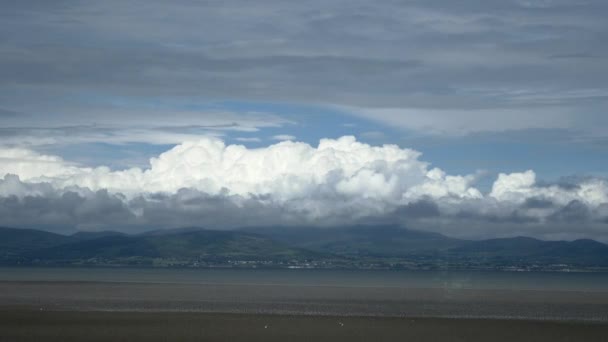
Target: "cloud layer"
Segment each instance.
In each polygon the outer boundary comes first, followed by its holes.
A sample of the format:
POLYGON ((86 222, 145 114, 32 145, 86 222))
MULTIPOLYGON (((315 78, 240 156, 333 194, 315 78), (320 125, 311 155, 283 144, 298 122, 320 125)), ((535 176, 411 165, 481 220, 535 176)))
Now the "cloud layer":
POLYGON ((152 159, 147 169, 134 168, 115 171, 107 167, 88 168, 72 164, 58 157, 45 155, 26 149, 0 148, 0 210, 4 225, 48 227, 52 229, 119 229, 131 231, 188 225, 202 225, 215 228, 264 225, 310 225, 327 226, 379 222, 400 224, 415 228, 439 231, 455 236, 480 237, 521 234, 560 238, 589 237, 608 240, 608 181, 595 178, 578 179, 565 184, 544 184, 537 182, 534 171, 498 175, 490 192, 484 193, 475 187, 476 175, 449 175, 421 160, 419 152, 394 145, 373 146, 359 142, 354 137, 346 136, 338 139, 322 139, 317 146, 287 140, 264 148, 249 149, 241 145, 227 145, 219 139, 207 138, 182 143, 152 159))
POLYGON ((222 126, 238 121, 240 127, 253 127, 244 116, 221 120, 215 114, 187 105, 229 100, 279 102, 338 106, 353 114, 417 132, 461 135, 471 133, 542 128, 566 130, 577 139, 603 140, 608 137, 606 109, 608 101, 607 57, 608 5, 604 0, 568 1, 500 0, 476 1, 424 0, 404 1, 318 0, 295 3, 270 0, 250 1, 125 1, 110 0, 99 2, 68 0, 60 1, 10 1, 3 4, 0 23, 0 117, 6 130, 0 130, 1 139, 39 144, 78 141, 177 143, 192 138, 192 129, 166 119, 190 118, 187 123, 202 126, 198 133, 218 120, 222 126), (64 135, 67 122, 89 131, 76 136, 64 135), (159 120, 175 127, 138 127, 139 123, 159 120), (115 126, 136 122, 132 130, 114 132, 115 126))

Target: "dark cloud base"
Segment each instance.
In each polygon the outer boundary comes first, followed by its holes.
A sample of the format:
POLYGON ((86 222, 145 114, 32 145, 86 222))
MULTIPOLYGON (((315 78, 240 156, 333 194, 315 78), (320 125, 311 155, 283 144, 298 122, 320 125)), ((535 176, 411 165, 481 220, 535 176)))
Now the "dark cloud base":
POLYGON ((548 200, 531 199, 520 205, 507 209, 502 213, 485 214, 464 207, 455 211, 446 207, 445 203, 427 198, 387 210, 385 214, 354 215, 367 201, 349 200, 333 196, 322 196, 312 200, 324 205, 335 205, 336 211, 332 218, 314 219, 301 203, 294 201, 280 204, 270 196, 249 196, 230 195, 227 191, 218 195, 212 195, 193 189, 182 188, 174 194, 157 193, 142 195, 129 199, 121 194, 114 194, 104 190, 94 191, 80 187, 59 191, 44 183, 34 184, 23 183, 16 176, 7 176, 0 184, 4 186, 20 187, 40 194, 20 196, 14 195, 0 196, 0 226, 41 229, 62 233, 72 233, 76 231, 91 231, 110 230, 133 233, 159 229, 195 226, 213 229, 231 229, 250 226, 298 226, 323 227, 327 228, 357 225, 400 225, 408 228, 439 232, 449 236, 467 238, 486 238, 524 235, 552 239, 592 238, 608 242, 608 215, 601 216, 608 210, 608 204, 593 210, 580 201, 573 201, 564 206, 560 206, 548 200), (550 208, 554 211, 543 220, 531 216, 530 210, 550 208))

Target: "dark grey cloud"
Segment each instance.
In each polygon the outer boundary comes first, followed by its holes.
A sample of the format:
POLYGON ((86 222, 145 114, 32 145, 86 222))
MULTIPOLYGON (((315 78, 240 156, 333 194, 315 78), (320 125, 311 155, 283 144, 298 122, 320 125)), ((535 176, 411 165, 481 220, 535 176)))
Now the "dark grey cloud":
POLYGON ((141 196, 130 201, 129 205, 134 210, 141 213, 140 220, 147 223, 147 227, 153 226, 159 228, 189 226, 199 226, 220 229, 227 229, 255 225, 274 225, 291 224, 304 218, 289 213, 285 208, 269 203, 258 197, 246 198, 240 196, 224 194, 216 195, 211 195, 192 189, 182 189, 176 193, 169 195, 158 194, 152 198, 141 196))
MULTIPOLYGON (((152 98, 188 99, 201 102, 220 100, 254 100, 327 104, 364 109, 361 115, 411 129, 434 128, 438 131, 471 132, 503 129, 550 128, 583 131, 585 136, 608 136, 600 123, 608 124, 604 109, 608 103, 608 46, 604 43, 608 37, 608 5, 603 1, 458 1, 345 1, 341 0, 304 2, 260 1, 193 2, 189 1, 114 1, 92 2, 71 0, 50 2, 4 1, 0 28, 0 98, 6 110, 28 113, 36 118, 53 114, 65 122, 86 112, 106 113, 124 110, 141 119, 147 115, 136 103, 121 107, 116 98, 145 102, 152 98), (416 123, 409 114, 398 111, 392 114, 373 112, 379 108, 409 109, 435 119, 416 123), (495 120, 496 116, 514 116, 513 120, 495 120), (472 126, 463 130, 460 125, 472 126)), ((119 114, 113 123, 121 123, 119 114)))
POLYGON ((453 217, 454 219, 467 221, 470 220, 481 222, 485 222, 487 225, 492 226, 496 224, 502 224, 507 223, 517 225, 521 225, 529 223, 535 223, 539 222, 539 219, 535 217, 527 215, 524 207, 517 207, 514 209, 509 207, 505 207, 493 212, 485 213, 466 208, 457 212, 453 217))
POLYGON ((111 193, 105 190, 93 191, 83 187, 73 187, 58 191, 47 183, 24 183, 17 176, 9 175, 0 181, 0 226, 35 228, 66 233, 82 230, 112 230, 134 233, 157 229, 196 226, 218 229, 231 229, 252 226, 311 226, 328 228, 361 224, 372 225, 400 225, 411 228, 439 232, 451 236, 472 239, 522 235, 553 239, 592 238, 608 242, 606 228, 608 208, 604 205, 593 210, 578 200, 561 206, 543 198, 532 198, 521 204, 503 204, 499 206, 480 200, 473 200, 456 203, 447 200, 427 198, 389 209, 383 213, 368 210, 373 199, 349 198, 318 189, 307 199, 296 199, 286 202, 276 201, 271 195, 243 196, 230 194, 228 190, 212 195, 196 189, 184 188, 174 193, 151 193, 129 198, 119 193, 111 193), (334 212, 330 219, 314 219, 307 208, 312 202, 334 212), (547 210, 543 218, 534 213, 538 210, 547 210))
POLYGON ((588 220, 592 217, 590 209, 583 203, 575 200, 576 201, 572 201, 549 217, 549 221, 556 222, 568 222, 566 223, 578 222, 580 223, 588 220))
POLYGON ((67 192, 53 196, 29 195, 20 198, 14 195, 8 196, 0 196, 0 214, 3 226, 24 227, 35 227, 60 232, 68 232, 76 230, 95 230, 112 229, 121 230, 135 223, 135 216, 125 204, 119 196, 108 194, 104 189, 85 196, 75 192, 67 192))
POLYGON ((431 199, 427 199, 410 203, 404 206, 400 206, 395 212, 395 215, 404 217, 406 219, 412 219, 433 217, 437 217, 441 215, 439 208, 435 202, 431 199))
POLYGON ((555 207, 555 203, 549 199, 546 199, 541 197, 537 197, 535 198, 530 198, 526 199, 526 200, 522 206, 523 208, 528 209, 549 209, 555 207))
MULTIPOLYGON (((565 176, 561 177, 555 181, 550 182, 541 180, 536 183, 540 187, 544 187, 546 188, 556 186, 561 189, 568 190, 575 190, 580 189, 580 184, 586 180, 594 178, 589 176, 583 175, 574 175, 570 176, 565 176)), ((599 177, 593 177, 597 179, 599 177)))
POLYGON ((4 109, 0 108, 0 118, 5 117, 5 118, 10 117, 16 117, 21 114, 21 113, 14 111, 4 109))

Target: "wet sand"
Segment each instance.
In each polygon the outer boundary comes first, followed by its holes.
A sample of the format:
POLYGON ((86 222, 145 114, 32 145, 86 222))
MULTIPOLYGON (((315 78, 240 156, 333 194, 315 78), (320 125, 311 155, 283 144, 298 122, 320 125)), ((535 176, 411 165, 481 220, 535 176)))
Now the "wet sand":
POLYGON ((334 342, 345 341, 496 341, 527 341, 605 341, 608 334, 608 325, 595 323, 504 320, 353 317, 269 315, 141 312, 54 312, 42 311, 0 310, 0 342, 37 341, 248 341, 330 341, 334 342))
POLYGON ((513 290, 422 289, 393 287, 319 286, 244 284, 211 284, 35 281, 0 281, 0 341, 200 341, 485 341, 605 341, 608 334, 608 292, 513 290))
POLYGON ((308 315, 458 318, 487 318, 608 322, 608 292, 543 291, 533 290, 426 289, 387 287, 301 286, 285 285, 145 283, 5 281, 0 283, 0 310, 7 307, 31 310, 78 311, 180 312, 308 315))

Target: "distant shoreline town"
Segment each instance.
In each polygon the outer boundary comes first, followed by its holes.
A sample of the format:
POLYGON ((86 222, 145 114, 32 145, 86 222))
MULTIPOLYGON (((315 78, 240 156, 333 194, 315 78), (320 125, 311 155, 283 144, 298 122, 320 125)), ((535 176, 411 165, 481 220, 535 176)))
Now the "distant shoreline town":
POLYGON ((389 226, 357 226, 333 229, 307 228, 254 228, 226 231, 195 228, 168 229, 132 235, 109 231, 99 232, 80 232, 69 236, 31 229, 0 228, 0 266, 48 266, 195 268, 222 268, 245 269, 268 268, 295 269, 423 270, 509 271, 515 272, 608 272, 608 245, 592 240, 560 241, 546 241, 525 237, 520 237, 475 241, 455 239, 440 234, 411 230, 389 226))

